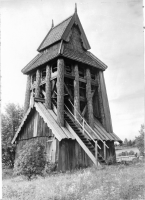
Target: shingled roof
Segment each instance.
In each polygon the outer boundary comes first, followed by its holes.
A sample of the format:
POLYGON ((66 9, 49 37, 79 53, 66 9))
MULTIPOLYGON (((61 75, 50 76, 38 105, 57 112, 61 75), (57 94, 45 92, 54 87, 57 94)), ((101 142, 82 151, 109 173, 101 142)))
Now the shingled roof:
POLYGON ((35 58, 22 69, 22 72, 25 74, 29 73, 29 72, 38 67, 41 66, 47 62, 61 55, 62 56, 79 62, 88 65, 92 66, 104 71, 106 68, 107 70, 107 65, 106 65, 90 52, 86 51, 87 52, 78 52, 68 48, 62 48, 63 44, 61 43, 57 43, 56 46, 55 51, 51 51, 51 49, 47 49, 49 50, 46 52, 39 53, 35 58))
POLYGON ((71 16, 60 23, 54 27, 52 27, 40 45, 37 50, 40 52, 41 51, 58 41, 61 40, 67 41, 67 37, 71 29, 74 24, 77 24, 81 32, 81 35, 83 43, 84 49, 89 50, 90 48, 90 46, 84 31, 78 16, 77 13, 76 9, 75 12, 72 16, 71 16))
POLYGON ((82 26, 76 11, 75 12, 75 13, 54 27, 52 27, 40 45, 38 49, 39 53, 36 57, 23 68, 22 71, 25 74, 27 74, 34 69, 61 55, 62 56, 82 63, 104 70, 108 67, 107 66, 95 56, 90 52, 89 53, 90 46, 82 26), (75 23, 78 27, 81 33, 81 38, 83 47, 85 51, 84 52, 80 52, 64 47, 64 42, 68 42, 68 37, 72 27, 75 23))
POLYGON ((73 16, 70 16, 70 17, 66 19, 62 22, 60 23, 56 26, 50 29, 50 30, 40 45, 37 50, 40 51, 41 51, 47 47, 62 39, 63 34, 66 29, 66 28, 71 20, 73 16))

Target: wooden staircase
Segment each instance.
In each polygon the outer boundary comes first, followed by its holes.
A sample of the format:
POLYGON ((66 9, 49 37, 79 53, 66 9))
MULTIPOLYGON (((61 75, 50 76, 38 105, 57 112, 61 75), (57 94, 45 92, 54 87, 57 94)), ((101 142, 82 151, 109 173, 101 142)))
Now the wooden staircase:
MULTIPOLYGON (((81 129, 75 120, 71 118, 68 112, 68 111, 65 110, 64 114, 64 118, 66 121, 75 132, 78 135, 81 140, 91 152, 93 155, 94 157, 95 155, 95 144, 92 140, 92 142, 86 137, 85 136, 83 133, 83 129, 82 131, 81 129)), ((103 158, 99 153, 98 151, 98 162, 102 165, 108 164, 106 162, 103 158)), ((56 108, 57 106, 56 100, 54 100, 53 98, 53 103, 56 108)))

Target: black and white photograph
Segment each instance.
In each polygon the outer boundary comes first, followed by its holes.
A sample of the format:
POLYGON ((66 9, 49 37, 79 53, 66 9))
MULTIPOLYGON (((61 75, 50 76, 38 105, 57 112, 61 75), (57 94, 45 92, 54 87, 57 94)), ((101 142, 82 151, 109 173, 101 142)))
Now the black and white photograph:
POLYGON ((142 0, 31 0, 1 0, 0 19, 0 68, 1 132, 1 171, 2 193, 0 198, 4 200, 122 200, 145 200, 145 160, 144 137, 145 133, 144 114, 144 6, 142 0))

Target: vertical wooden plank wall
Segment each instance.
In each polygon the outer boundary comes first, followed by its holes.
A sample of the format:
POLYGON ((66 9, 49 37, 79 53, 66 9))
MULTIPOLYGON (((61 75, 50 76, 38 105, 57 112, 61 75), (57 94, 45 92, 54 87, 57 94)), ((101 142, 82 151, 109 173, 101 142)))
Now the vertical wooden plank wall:
POLYGON ((67 139, 63 139, 65 140, 60 141, 59 146, 59 154, 58 167, 58 171, 63 171, 63 172, 67 170, 71 170, 75 169, 88 167, 94 165, 88 156, 81 147, 76 140, 67 139))

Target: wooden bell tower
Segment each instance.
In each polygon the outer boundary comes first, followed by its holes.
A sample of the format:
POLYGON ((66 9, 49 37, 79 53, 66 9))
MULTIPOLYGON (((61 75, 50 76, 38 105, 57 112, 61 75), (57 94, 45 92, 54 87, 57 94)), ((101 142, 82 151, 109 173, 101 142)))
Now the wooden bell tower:
POLYGON ((54 27, 53 21, 52 26, 49 32, 44 39, 38 49, 40 53, 21 71, 28 75, 27 82, 25 101, 25 113, 29 106, 30 99, 30 95, 31 91, 33 91, 35 98, 41 98, 45 99, 45 105, 47 109, 52 109, 52 100, 56 100, 57 104, 57 121, 60 126, 64 126, 64 105, 71 111, 78 120, 80 120, 79 114, 81 114, 87 121, 93 129, 94 123, 94 115, 108 131, 112 131, 111 118, 110 119, 109 105, 107 99, 107 93, 105 97, 106 90, 101 93, 100 82, 102 80, 105 90, 105 85, 104 81, 103 72, 107 67, 106 65, 89 52, 90 46, 77 14, 77 9, 75 6, 75 11, 74 15, 70 17, 61 23, 54 27), (48 60, 42 57, 49 55, 48 60), (57 33, 61 33, 62 35, 57 36, 57 33), (107 104, 105 108, 103 106, 104 103, 107 104), (107 113, 107 118, 105 121, 105 115, 107 113))
MULTIPOLYGON (((50 30, 38 48, 38 53, 35 58, 24 67, 22 71, 27 77, 26 93, 24 107, 25 115, 23 121, 18 130, 12 142, 24 138, 20 135, 31 135, 31 131, 35 132, 34 137, 48 135, 50 132, 54 134, 57 150, 55 148, 56 156, 60 163, 61 168, 65 163, 68 170, 71 164, 77 162, 73 167, 75 168, 78 164, 79 160, 79 153, 77 156, 75 148, 80 149, 83 160, 85 154, 94 163, 101 157, 104 162, 111 155, 115 155, 114 141, 121 141, 113 132, 110 111, 103 72, 108 68, 105 64, 89 51, 91 47, 90 46, 78 16, 76 6, 74 14, 60 23, 54 26, 53 20, 50 30), (63 160, 68 158, 67 152, 71 151, 74 150, 74 158, 71 157, 66 163, 63 160), (42 125, 43 126, 39 126, 38 118, 42 125), (25 125, 27 129, 22 129, 25 125), (45 129, 47 125, 47 135, 45 129), (39 116, 36 119, 35 116, 39 116), (70 148, 72 144, 73 148, 70 148)), ((85 166, 85 161, 82 161, 83 165, 85 166)))

